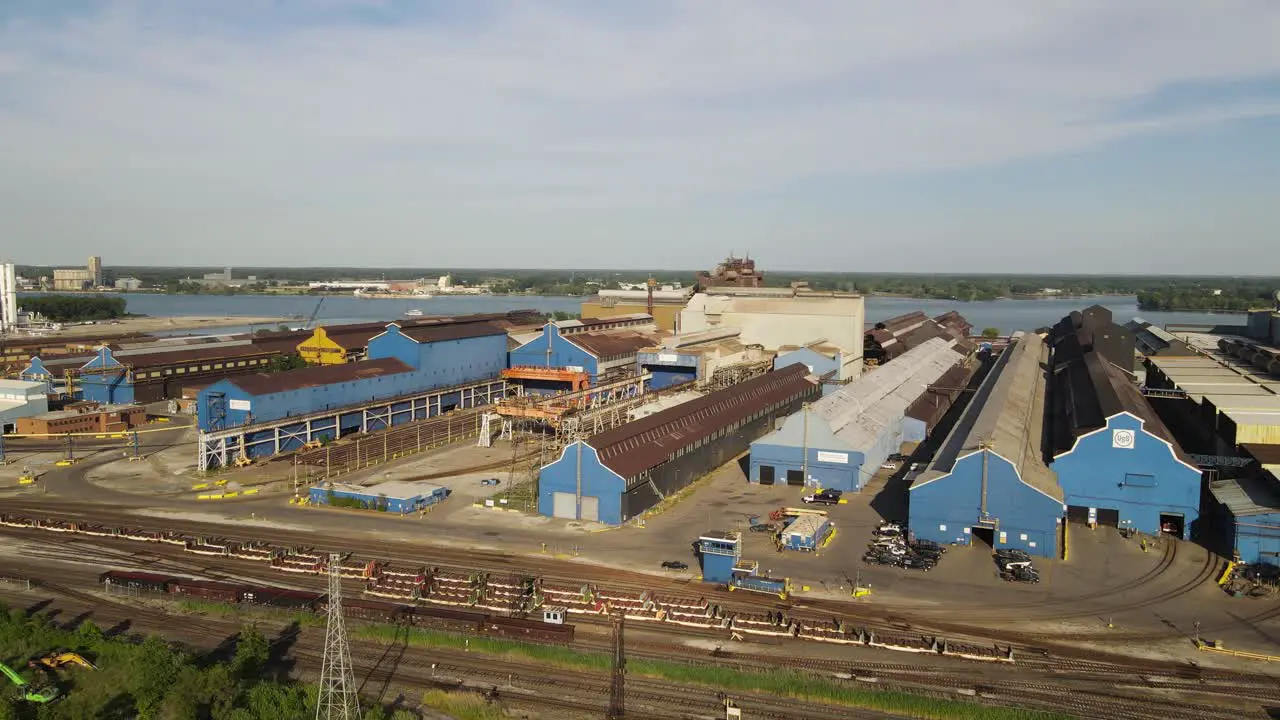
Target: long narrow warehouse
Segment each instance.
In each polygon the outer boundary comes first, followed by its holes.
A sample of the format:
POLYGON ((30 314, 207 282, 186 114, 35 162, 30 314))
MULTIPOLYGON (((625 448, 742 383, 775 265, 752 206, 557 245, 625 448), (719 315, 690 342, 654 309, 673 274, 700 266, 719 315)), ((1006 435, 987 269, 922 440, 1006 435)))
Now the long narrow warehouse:
POLYGON ((542 468, 539 480, 539 513, 552 517, 596 521, 616 526, 638 516, 658 503, 746 450, 751 442, 773 427, 776 420, 797 411, 802 404, 820 396, 820 383, 802 366, 796 365, 767 373, 566 446, 558 459, 542 468))
POLYGON ((1048 362, 1048 348, 1038 334, 1023 334, 1003 353, 926 470, 915 479, 909 491, 910 528, 917 538, 944 543, 971 544, 975 539, 994 548, 1018 548, 1040 556, 1054 556, 1063 512, 1064 495, 1053 472, 1044 464, 1041 447, 1045 393, 1044 365, 1048 362))
POLYGON ((965 383, 973 362, 955 339, 933 338, 901 355, 894 362, 874 370, 786 419, 780 429, 752 443, 749 476, 751 483, 817 486, 849 492, 858 492, 892 454, 898 453, 904 442, 922 442, 927 423, 906 421, 908 409, 943 377, 958 367, 965 383))

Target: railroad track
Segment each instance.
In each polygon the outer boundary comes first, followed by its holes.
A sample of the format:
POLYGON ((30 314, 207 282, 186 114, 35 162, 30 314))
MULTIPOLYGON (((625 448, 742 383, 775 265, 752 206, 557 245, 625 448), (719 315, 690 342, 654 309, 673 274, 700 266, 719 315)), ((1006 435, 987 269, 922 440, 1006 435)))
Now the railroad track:
MULTIPOLYGON (((1166 720, 1170 717, 1222 720, 1239 717, 1239 712, 1182 701, 1177 702, 1116 692, 1114 675, 1094 680, 1073 677, 1069 684, 1029 680, 995 680, 971 677, 967 667, 962 671, 887 663, 859 663, 856 673, 864 678, 869 671, 878 674, 876 688, 897 689, 944 698, 956 698, 961 690, 980 689, 983 702, 1014 707, 1083 711, 1087 717, 1128 718, 1135 720, 1166 720)), ((496 660, 474 654, 479 667, 467 665, 469 675, 525 678, 536 684, 546 684, 547 669, 535 661, 496 660)), ((642 678, 630 678, 629 695, 640 701, 643 696, 665 708, 652 717, 681 717, 671 711, 674 696, 687 703, 692 694, 688 687, 672 692, 673 684, 642 678), (646 683, 657 683, 652 693, 642 690, 646 683)), ((391 683, 393 677, 376 675, 390 648, 358 640, 352 646, 374 661, 363 664, 372 669, 363 681, 391 683)), ((161 627, 168 627, 173 617, 163 611, 108 597, 105 602, 134 616, 140 616, 161 627)), ((797 668, 822 669, 833 678, 850 664, 844 661, 771 658, 775 663, 797 668)), ((207 621, 185 617, 182 625, 220 638, 235 632, 240 625, 238 621, 207 621)), ((770 669, 764 659, 742 657, 705 659, 694 663, 759 672, 770 669)), ((756 698, 752 716, 795 717, 795 703, 788 701, 774 713, 768 699, 756 698)), ((43 587, 88 605, 102 605, 102 598, 55 583, 43 587)), ((563 680, 553 683, 559 689, 569 689, 569 683, 575 683, 591 697, 607 697, 607 684, 599 685, 580 680, 563 680)), ((406 648, 397 656, 428 659, 459 651, 406 648)), ((297 641, 290 654, 306 655, 306 636, 298 629, 291 634, 277 638, 277 642, 297 641)), ((1239 694, 1237 686, 1196 686, 1194 690, 1201 693, 1239 694)), ((633 644, 631 656, 672 658, 633 644)), ((584 699, 558 707, 599 710, 599 705, 584 699)), ((426 684, 427 679, 420 675, 406 678, 418 686, 426 684)), ((832 717, 858 716, 842 709, 832 717)), ((320 645, 315 646, 312 659, 318 664, 320 645)), ((803 717, 827 717, 808 712, 803 717)), ((427 661, 415 664, 426 668, 427 661)), ((1232 673, 1223 677, 1240 677, 1232 673)))
MULTIPOLYGON (((408 552, 369 540, 330 539, 331 543, 343 543, 342 549, 365 557, 466 570, 487 570, 507 573, 516 572, 539 575, 548 580, 581 583, 586 578, 607 582, 615 590, 624 579, 635 588, 679 595, 689 589, 688 581, 677 582, 650 575, 618 570, 608 570, 548 558, 524 557, 497 552, 446 548, 424 548, 408 552), (427 553, 431 554, 430 562, 423 562, 427 553)), ((970 637, 978 645, 989 644, 996 639, 1012 643, 1023 662, 1039 654, 1046 645, 1046 636, 1011 631, 979 629, 969 625, 925 620, 929 625, 906 629, 935 634, 950 634, 952 641, 970 637)), ((9 503, 0 503, 0 508, 76 521, 90 517, 96 522, 111 523, 113 518, 120 518, 115 524, 164 530, 172 527, 157 527, 152 519, 117 511, 96 511, 91 516, 49 503, 24 503, 15 507, 9 503)), ((183 523, 195 534, 217 535, 236 540, 268 539, 282 545, 309 545, 315 542, 315 534, 264 528, 252 528, 253 535, 247 535, 235 526, 199 523, 183 523)), ((806 610, 829 609, 830 616, 852 619, 871 629, 902 630, 884 611, 869 613, 846 603, 806 599, 806 610)), ((1112 668, 1123 668, 1129 674, 1139 667, 1149 671, 1168 670, 1178 664, 1108 657, 1112 668)), ((744 608, 757 612, 766 608, 789 608, 792 604, 767 601, 756 604, 729 603, 708 588, 700 588, 701 594, 728 608, 744 608)), ((1069 657, 1099 658, 1098 653, 1072 647, 1054 648, 1055 653, 1069 657)), ((681 628, 670 628, 671 633, 690 635, 681 628)), ((656 624, 651 627, 658 632, 668 631, 667 627, 656 624)), ((254 565, 249 561, 236 561, 242 567, 254 565)), ((23 531, 5 527, 0 532, 23 531)))

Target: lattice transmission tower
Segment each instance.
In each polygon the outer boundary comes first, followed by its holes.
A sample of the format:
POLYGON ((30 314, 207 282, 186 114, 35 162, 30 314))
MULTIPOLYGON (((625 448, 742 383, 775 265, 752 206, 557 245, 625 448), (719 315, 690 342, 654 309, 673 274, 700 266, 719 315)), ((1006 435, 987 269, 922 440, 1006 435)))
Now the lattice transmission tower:
POLYGON ((610 696, 608 716, 609 720, 619 720, 625 717, 625 652, 624 639, 625 611, 619 611, 613 618, 613 656, 612 660, 610 696))
POLYGON ((322 663, 316 720, 358 720, 360 714, 354 673, 341 605, 341 579, 339 572, 341 557, 338 553, 330 553, 328 565, 328 586, 326 628, 326 639, 322 663))

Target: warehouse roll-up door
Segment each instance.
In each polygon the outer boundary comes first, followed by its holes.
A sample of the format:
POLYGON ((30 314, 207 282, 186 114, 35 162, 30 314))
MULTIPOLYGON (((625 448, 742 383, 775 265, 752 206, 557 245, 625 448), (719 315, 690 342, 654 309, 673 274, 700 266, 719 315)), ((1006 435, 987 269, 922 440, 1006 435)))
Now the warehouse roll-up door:
POLYGON ((594 496, 582 496, 582 520, 591 521, 599 521, 599 498, 594 496))
POLYGON ((1097 513, 1097 520, 1099 525, 1119 526, 1119 509, 1098 508, 1097 513))
POLYGON ((1089 520, 1089 508, 1084 506, 1068 506, 1067 511, 1067 518, 1069 522, 1073 522, 1081 524, 1086 524, 1089 520))
POLYGON ((786 479, 787 485, 792 486, 804 486, 804 473, 800 470, 788 470, 787 472, 786 479))
POLYGON ((771 465, 761 465, 759 468, 759 482, 763 485, 773 485, 775 482, 775 467, 771 465))
POLYGON ((553 492, 553 516, 557 518, 568 519, 576 519, 577 504, 574 493, 558 492, 553 492))

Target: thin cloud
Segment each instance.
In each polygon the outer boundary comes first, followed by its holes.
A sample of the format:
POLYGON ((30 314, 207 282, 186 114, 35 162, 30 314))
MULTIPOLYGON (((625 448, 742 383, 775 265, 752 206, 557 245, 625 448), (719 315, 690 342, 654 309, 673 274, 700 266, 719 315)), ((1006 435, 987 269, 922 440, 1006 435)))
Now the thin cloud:
MULTIPOLYGON (((1280 97, 1202 106, 1192 97, 1136 118, 1125 111, 1166 89, 1280 75, 1280 5, 1271 0, 1137 0, 1133 2, 974 0, 965 3, 791 2, 711 1, 640 3, 609 13, 596 4, 458 2, 406 10, 393 3, 104 3, 82 14, 0 16, 0 185, 0 230, 44 237, 74 258, 96 233, 131 239, 152 251, 177 238, 192 238, 192 250, 170 251, 176 263, 189 252, 212 261, 211 239, 246 263, 276 233, 308 233, 281 242, 317 242, 340 263, 369 256, 350 247, 370 234, 401 244, 417 238, 464 237, 517 253, 549 229, 560 228, 557 241, 601 244, 608 218, 686 243, 690 226, 736 232, 720 218, 698 217, 698 205, 769 194, 813 178, 871 178, 974 169, 1095 148, 1126 138, 1280 113, 1280 97), (36 214, 31 198, 54 194, 70 216, 55 222, 36 214)), ((580 257, 555 243, 505 264, 580 257)), ((454 263, 487 264, 489 258, 440 241, 454 263)), ((716 238, 698 248, 713 258, 727 241, 716 238)))

